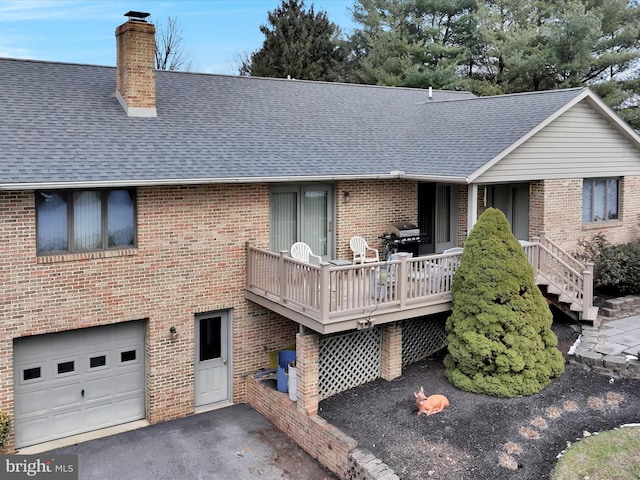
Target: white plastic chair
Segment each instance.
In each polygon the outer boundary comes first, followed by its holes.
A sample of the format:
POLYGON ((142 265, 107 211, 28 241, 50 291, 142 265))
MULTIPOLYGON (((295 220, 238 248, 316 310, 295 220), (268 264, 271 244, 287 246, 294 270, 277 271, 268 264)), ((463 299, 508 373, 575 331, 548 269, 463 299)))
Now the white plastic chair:
POLYGON ((311 249, 306 243, 302 242, 296 242, 291 246, 290 250, 290 254, 292 258, 308 263, 315 265, 319 265, 321 261, 321 257, 312 253, 311 249))
POLYGON ((363 237, 357 236, 353 236, 350 241, 350 247, 353 253, 353 264, 364 263, 379 262, 379 254, 378 250, 373 248, 369 247, 366 241, 363 237))
MULTIPOLYGON (((460 262, 460 257, 451 257, 446 259, 445 259, 442 265, 444 270, 452 274, 455 269, 459 266, 460 262)), ((460 247, 453 247, 443 251, 443 254, 462 254, 464 248, 460 247)))
MULTIPOLYGON (((387 279, 387 283, 394 284, 396 280, 397 274, 398 265, 394 264, 392 265, 388 265, 387 279)), ((388 260, 391 261, 395 261, 400 259, 400 256, 396 253, 389 255, 388 260)), ((409 252, 404 252, 407 259, 413 258, 413 253, 409 252)), ((411 280, 414 275, 410 274, 409 277, 411 280)))

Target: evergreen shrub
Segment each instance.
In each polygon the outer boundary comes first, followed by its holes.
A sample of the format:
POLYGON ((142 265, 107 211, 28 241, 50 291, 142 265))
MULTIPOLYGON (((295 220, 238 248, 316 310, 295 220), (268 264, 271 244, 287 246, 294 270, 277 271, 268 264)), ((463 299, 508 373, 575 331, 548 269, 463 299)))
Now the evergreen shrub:
POLYGON ((597 289, 607 292, 615 292, 621 295, 640 294, 640 241, 623 244, 609 245, 602 249, 596 260, 594 268, 594 281, 597 289))
POLYGON ((640 240, 627 243, 614 245, 608 242, 604 234, 600 232, 587 239, 578 240, 578 250, 571 253, 574 257, 583 262, 594 262, 594 287, 599 293, 618 295, 640 294, 640 240))
POLYGON ((5 410, 0 409, 0 448, 4 446, 9 435, 11 422, 9 416, 5 410))
POLYGON ((547 303, 535 282, 533 270, 520 244, 511 232, 508 220, 499 209, 489 208, 481 216, 468 237, 452 286, 453 310, 446 324, 448 336, 448 353, 445 358, 446 376, 452 384, 464 390, 503 397, 534 394, 549 384, 552 378, 560 376, 564 371, 564 359, 557 347, 557 338, 551 329, 552 315, 547 303))

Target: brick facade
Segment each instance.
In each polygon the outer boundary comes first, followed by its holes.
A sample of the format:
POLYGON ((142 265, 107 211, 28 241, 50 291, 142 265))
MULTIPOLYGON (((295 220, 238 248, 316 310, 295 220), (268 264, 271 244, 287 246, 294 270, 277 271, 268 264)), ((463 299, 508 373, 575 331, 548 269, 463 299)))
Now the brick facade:
POLYGON ((640 176, 628 176, 621 179, 619 195, 620 200, 619 209, 619 220, 588 225, 582 224, 582 201, 583 187, 581 178, 575 179, 546 180, 532 183, 530 199, 530 232, 533 237, 544 232, 548 238, 568 252, 576 251, 578 239, 589 239, 600 232, 604 234, 607 240, 612 243, 626 243, 640 238, 640 176))
POLYGON ((402 180, 380 180, 378 181, 348 181, 338 182, 336 189, 336 248, 337 258, 352 259, 352 253, 349 247, 349 241, 353 235, 363 236, 371 247, 379 249, 383 259, 383 245, 378 237, 386 232, 390 223, 403 222, 417 223, 417 182, 402 180), (345 201, 343 192, 349 192, 349 202, 345 201))
MULTIPOLYGON (((3 308, 0 314, 0 390, 4 393, 0 400, 0 407, 13 414, 13 338, 52 333, 143 319, 146 324, 146 413, 148 421, 155 423, 191 414, 194 410, 194 327, 196 313, 230 311, 233 333, 232 352, 233 402, 244 402, 246 397, 246 376, 269 365, 269 353, 294 344, 298 327, 296 323, 245 300, 246 241, 265 249, 269 244, 269 186, 265 184, 223 186, 146 187, 137 189, 137 247, 121 250, 46 256, 36 256, 35 196, 33 192, 0 192, 0 237, 3 242, 3 308), (176 327, 178 335, 173 341, 169 332, 171 325, 176 327)), ((351 258, 348 242, 353 234, 364 234, 374 246, 389 222, 405 219, 415 222, 416 187, 414 182, 397 181, 389 182, 365 182, 345 182, 336 188, 337 244, 340 258, 351 258), (350 189, 351 202, 343 202, 342 190, 350 189)), ((304 355, 312 363, 299 365, 301 382, 316 380, 310 387, 309 414, 317 407, 317 354, 304 355)))
MULTIPOLYGON (((545 232, 546 237, 569 253, 576 250, 578 240, 589 239, 601 231, 610 243, 626 243, 640 238, 640 176, 628 176, 621 179, 620 186, 619 220, 591 225, 583 225, 582 220, 582 206, 583 184, 582 178, 529 181, 529 238, 534 238, 545 232)), ((459 210, 458 217, 459 245, 464 245, 467 216, 467 186, 460 186, 458 193, 459 210)), ((478 189, 478 217, 489 207, 484 204, 485 187, 481 185, 478 189)))
MULTIPOLYGON (((3 243, 2 262, 3 309, 0 313, 0 407, 13 415, 13 339, 142 319, 146 322, 146 417, 152 424, 194 413, 194 317, 201 312, 229 311, 232 321, 231 369, 234 402, 246 401, 246 377, 269 365, 269 353, 293 345, 300 326, 244 299, 247 241, 263 249, 269 246, 269 188, 268 184, 137 188, 137 247, 115 251, 45 256, 36 256, 35 200, 33 191, 0 192, 0 237, 3 243), (169 327, 177 327, 178 339, 171 339, 169 327)), ((392 221, 417 221, 417 183, 397 180, 392 181, 347 181, 336 184, 336 248, 339 258, 352 258, 347 242, 355 234, 364 235, 374 247, 381 248, 378 237, 392 221), (343 191, 349 191, 349 202, 344 199, 343 191)), ((600 231, 581 226, 581 201, 582 185, 580 180, 531 182, 530 231, 545 231, 550 239, 570 249, 580 237, 600 231)), ((298 335, 298 406, 307 416, 317 413, 318 335, 298 335)), ((621 221, 601 229, 611 241, 627 241, 638 237, 640 204, 640 177, 626 177, 622 183, 621 221)), ((392 324, 383 327, 383 377, 391 379, 401 373, 402 327, 392 324)), ((458 188, 459 226, 466 225, 466 187, 458 188)))
POLYGON ((33 192, 0 192, 0 235, 3 245, 3 308, 0 312, 0 390, 0 407, 13 414, 13 338, 64 331, 142 319, 146 320, 147 419, 153 423, 187 415, 194 412, 194 317, 196 313, 226 310, 231 311, 233 336, 232 349, 233 401, 242 403, 246 395, 244 377, 268 365, 268 352, 278 350, 293 343, 298 325, 246 301, 244 297, 247 240, 254 240, 265 249, 268 245, 268 186, 264 185, 139 188, 137 196, 137 248, 117 251, 36 257, 35 201, 33 192), (169 329, 172 325, 177 328, 178 338, 171 341, 169 329), (251 205, 251 214, 240 214, 247 204, 251 205))

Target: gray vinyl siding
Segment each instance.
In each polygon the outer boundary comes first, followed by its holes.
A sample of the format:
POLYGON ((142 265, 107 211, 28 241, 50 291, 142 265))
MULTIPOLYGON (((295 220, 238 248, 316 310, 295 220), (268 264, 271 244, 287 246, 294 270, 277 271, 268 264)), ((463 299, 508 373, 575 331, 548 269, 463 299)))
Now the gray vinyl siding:
POLYGON ((640 150, 633 146, 628 139, 602 116, 585 102, 580 102, 560 116, 480 176, 475 182, 482 183, 513 182, 540 179, 636 175, 640 173, 640 150))

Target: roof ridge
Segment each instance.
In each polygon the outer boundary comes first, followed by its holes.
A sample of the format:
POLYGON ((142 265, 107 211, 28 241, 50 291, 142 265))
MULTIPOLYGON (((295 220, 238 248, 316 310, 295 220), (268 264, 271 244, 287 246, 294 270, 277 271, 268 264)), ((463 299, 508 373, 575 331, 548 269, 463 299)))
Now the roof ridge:
POLYGON ((116 66, 110 66, 104 65, 83 63, 73 62, 67 62, 47 60, 26 58, 4 57, 0 56, 0 61, 11 61, 28 63, 49 64, 56 65, 79 66, 85 66, 90 67, 103 68, 116 69, 116 66))
MULTIPOLYGON (((174 71, 164 70, 160 72, 171 74, 189 74, 242 79, 256 81, 297 82, 297 83, 336 85, 358 88, 369 88, 385 90, 398 90, 412 92, 423 92, 428 93, 428 88, 394 86, 367 84, 343 82, 338 82, 318 80, 313 80, 277 77, 266 77, 243 75, 238 75, 214 73, 186 71, 174 71)), ((461 90, 432 89, 432 92, 441 92, 449 94, 470 95, 472 92, 461 90)))
MULTIPOLYGON (((421 104, 453 102, 472 101, 496 99, 500 99, 511 98, 521 96, 529 96, 541 94, 564 93, 571 91, 582 91, 589 90, 589 87, 569 87, 571 88, 555 89, 538 91, 518 92, 507 94, 501 94, 485 96, 467 96, 463 98, 437 100, 433 99, 423 102, 421 104)), ((444 92, 451 92, 447 90, 441 90, 444 92)), ((472 93, 464 91, 466 93, 472 93)))
MULTIPOLYGON (((428 93, 428 89, 424 88, 396 86, 378 85, 343 82, 337 82, 275 77, 264 77, 226 74, 205 72, 169 70, 155 70, 163 75, 170 74, 195 75, 201 76, 240 79, 248 81, 261 81, 292 82, 312 84, 338 85, 353 88, 362 88, 386 90, 397 90, 411 92, 423 92, 428 93)), ((0 56, 0 61, 9 61, 44 64, 76 66, 82 66, 113 69, 118 68, 115 66, 72 62, 54 61, 48 60, 25 58, 6 57, 0 56)), ((440 92, 450 94, 448 95, 458 94, 462 96, 468 96, 472 92, 460 90, 432 89, 432 92, 440 92)))

